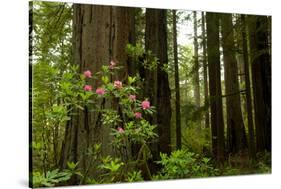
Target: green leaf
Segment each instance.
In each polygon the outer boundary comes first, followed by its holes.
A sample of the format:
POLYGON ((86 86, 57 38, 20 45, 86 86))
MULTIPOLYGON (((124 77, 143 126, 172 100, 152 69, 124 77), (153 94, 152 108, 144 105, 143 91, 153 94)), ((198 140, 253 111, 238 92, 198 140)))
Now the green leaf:
POLYGON ((133 84, 136 80, 136 77, 130 77, 129 75, 128 79, 128 83, 129 85, 133 84))
POLYGON ((109 78, 106 76, 102 76, 102 78, 101 78, 104 83, 104 84, 108 84, 109 82, 109 78))
POLYGON ((76 163, 72 162, 67 162, 67 167, 72 170, 74 170, 77 166, 79 162, 76 163))

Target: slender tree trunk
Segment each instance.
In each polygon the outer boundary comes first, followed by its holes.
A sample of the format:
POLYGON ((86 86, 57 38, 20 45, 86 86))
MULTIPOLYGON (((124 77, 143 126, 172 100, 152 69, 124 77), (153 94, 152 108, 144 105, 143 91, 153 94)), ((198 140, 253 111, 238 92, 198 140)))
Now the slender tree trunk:
MULTIPOLYGON (((171 151, 171 137, 170 126, 171 112, 170 95, 170 91, 168 79, 168 74, 162 68, 168 63, 167 48, 167 39, 166 10, 154 9, 146 9, 146 22, 145 41, 145 45, 146 51, 150 50, 158 59, 157 70, 152 71, 146 70, 145 83, 145 88, 147 97, 149 97, 152 103, 152 105, 156 105, 157 109, 157 116, 153 119, 153 123, 156 123, 157 125, 159 140, 152 145, 152 152, 155 159, 159 159, 159 152, 170 153, 171 151)), ((151 171, 154 172, 154 170, 151 171)))
POLYGON ((173 10, 173 43, 174 55, 175 77, 175 86, 176 98, 175 102, 176 110, 176 143, 177 149, 181 149, 181 121, 180 102, 180 94, 179 79, 178 66, 178 62, 177 37, 177 23, 176 14, 176 10, 173 10))
POLYGON ((238 71, 238 67, 237 62, 235 57, 234 34, 233 26, 232 21, 232 14, 221 14, 222 36, 223 57, 224 63, 225 89, 227 97, 226 96, 227 128, 228 153, 237 153, 246 148, 247 146, 245 130, 242 116, 240 95, 239 90, 238 71), (227 95, 229 94, 236 94, 234 95, 227 95))
POLYGON ((246 95, 246 100, 247 116, 248 126, 249 150, 249 154, 251 159, 255 159, 255 138, 253 121, 252 108, 251 88, 251 86, 249 74, 249 59, 247 43, 246 28, 245 16, 243 15, 241 15, 242 29, 242 36, 243 48, 244 68, 245 77, 246 95))
POLYGON ((248 16, 249 31, 250 47, 251 66, 252 74, 253 90, 254 104, 255 115, 256 137, 256 146, 257 152, 262 152, 266 150, 271 152, 271 60, 268 48, 268 39, 267 24, 268 18, 265 16, 248 16))
POLYGON ((221 91, 221 78, 220 67, 219 34, 219 16, 214 13, 206 13, 207 31, 207 47, 209 71, 209 82, 210 96, 211 118, 212 144, 213 154, 220 165, 224 159, 224 145, 225 147, 224 138, 224 126, 223 117, 221 91))
MULTIPOLYGON (((117 79, 126 81, 128 67, 127 63, 128 59, 125 53, 125 48, 130 38, 130 19, 129 8, 92 5, 86 5, 74 4, 73 34, 74 58, 74 63, 80 66, 80 72, 86 70, 90 70, 94 73, 100 71, 103 65, 109 65, 111 59, 118 60, 118 64, 123 66, 125 68, 116 75, 117 79)), ((110 143, 112 139, 110 135, 110 128, 101 123, 101 112, 91 111, 93 109, 102 109, 108 107, 115 107, 113 102, 106 101, 102 99, 97 101, 93 107, 85 107, 85 111, 79 110, 74 110, 71 121, 69 121, 66 127, 65 136, 60 164, 62 168, 65 168, 67 161, 79 162, 80 169, 85 171, 92 161, 91 156, 86 156, 85 154, 89 148, 96 144, 101 143, 101 153, 103 156, 115 154, 115 151, 110 143)), ((94 89, 101 85, 100 81, 90 83, 94 89)), ((96 170, 92 169, 89 174, 94 175, 98 174, 96 170)), ((77 182, 77 179, 72 182, 77 182)))
POLYGON ((200 92, 199 75, 199 69, 198 52, 198 44, 197 27, 197 12, 195 11, 193 11, 194 36, 194 63, 193 76, 194 88, 194 92, 195 104, 198 109, 200 106, 200 92))
POLYGON ((209 100, 208 96, 209 92, 208 85, 208 76, 207 71, 208 73, 207 66, 207 58, 206 43, 205 18, 204 12, 201 13, 202 21, 202 26, 201 24, 202 32, 202 38, 203 56, 203 61, 202 59, 203 64, 203 68, 204 86, 204 105, 206 109, 205 114, 205 128, 209 128, 210 123, 209 118, 209 100))
MULTIPOLYGON (((135 22, 136 10, 137 12, 136 8, 129 8, 128 13, 130 25, 129 32, 129 41, 127 41, 131 44, 136 45, 136 31, 135 24, 136 20, 135 22)), ((127 62, 128 70, 128 75, 133 76, 135 76, 137 72, 137 69, 136 62, 134 62, 132 58, 129 58, 127 62)))

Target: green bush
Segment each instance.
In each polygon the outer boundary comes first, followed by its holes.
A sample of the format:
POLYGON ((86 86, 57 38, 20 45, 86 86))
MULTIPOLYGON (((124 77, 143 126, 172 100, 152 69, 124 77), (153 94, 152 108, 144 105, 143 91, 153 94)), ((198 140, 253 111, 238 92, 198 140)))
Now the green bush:
POLYGON ((202 159, 199 155, 192 152, 189 152, 185 150, 178 150, 173 152, 172 152, 170 156, 167 155, 167 154, 160 153, 161 160, 157 162, 159 164, 163 166, 159 174, 154 176, 155 181, 156 180, 163 179, 177 179, 182 178, 201 177, 214 176, 218 174, 218 170, 214 168, 210 161, 210 159, 205 157, 203 158, 202 159))
POLYGON ((210 132, 210 128, 200 128, 200 126, 199 125, 195 123, 193 125, 192 122, 189 126, 184 129, 183 134, 183 144, 187 149, 191 149, 189 150, 199 154, 206 153, 206 150, 211 148, 211 143, 210 138, 211 140, 210 132), (184 140, 187 139, 189 140, 184 140))
POLYGON ((61 171, 58 169, 51 170, 46 172, 46 174, 42 173, 38 171, 34 171, 32 174, 32 186, 35 187, 43 187, 41 186, 48 187, 52 187, 61 183, 63 183, 69 180, 70 180, 73 175, 77 175, 82 177, 81 173, 77 170, 77 167, 78 163, 70 162, 67 163, 68 169, 61 171))

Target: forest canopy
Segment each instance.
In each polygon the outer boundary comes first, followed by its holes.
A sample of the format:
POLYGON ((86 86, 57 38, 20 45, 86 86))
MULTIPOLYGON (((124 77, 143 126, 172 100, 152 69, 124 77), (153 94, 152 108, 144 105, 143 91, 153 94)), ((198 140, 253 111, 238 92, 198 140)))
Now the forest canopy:
POLYGON ((32 160, 30 166, 30 187, 40 187, 129 182, 246 174, 271 173, 271 16, 261 16, 253 15, 145 8, 140 8, 33 1, 29 6, 29 18, 30 116, 30 156, 32 160))

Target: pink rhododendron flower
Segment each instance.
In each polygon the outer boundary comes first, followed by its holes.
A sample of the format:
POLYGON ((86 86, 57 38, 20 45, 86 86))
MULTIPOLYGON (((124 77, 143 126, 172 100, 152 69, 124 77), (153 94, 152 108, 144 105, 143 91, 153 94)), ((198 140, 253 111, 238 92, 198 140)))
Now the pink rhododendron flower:
POLYGON ((118 89, 122 88, 122 82, 118 80, 117 80, 115 81, 114 82, 114 87, 118 89))
POLYGON ((136 99, 136 95, 129 95, 129 99, 133 101, 137 100, 136 99))
POLYGON ((90 78, 92 77, 92 74, 90 70, 86 70, 84 73, 84 75, 87 79, 87 77, 90 78))
POLYGON ((104 95, 105 93, 105 89, 101 88, 97 88, 96 91, 97 94, 100 95, 104 95))
POLYGON ((85 91, 92 91, 92 86, 90 85, 85 85, 84 88, 85 91))
POLYGON ((111 60, 109 67, 111 69, 112 69, 116 66, 116 62, 113 60, 111 60))
POLYGON ((117 130, 119 133, 124 133, 124 129, 120 127, 118 127, 117 130))
POLYGON ((148 100, 144 100, 141 105, 142 105, 142 107, 144 110, 150 108, 150 102, 148 100))
POLYGON ((135 118, 140 119, 142 116, 143 115, 139 112, 135 112, 135 114, 134 112, 135 118))

